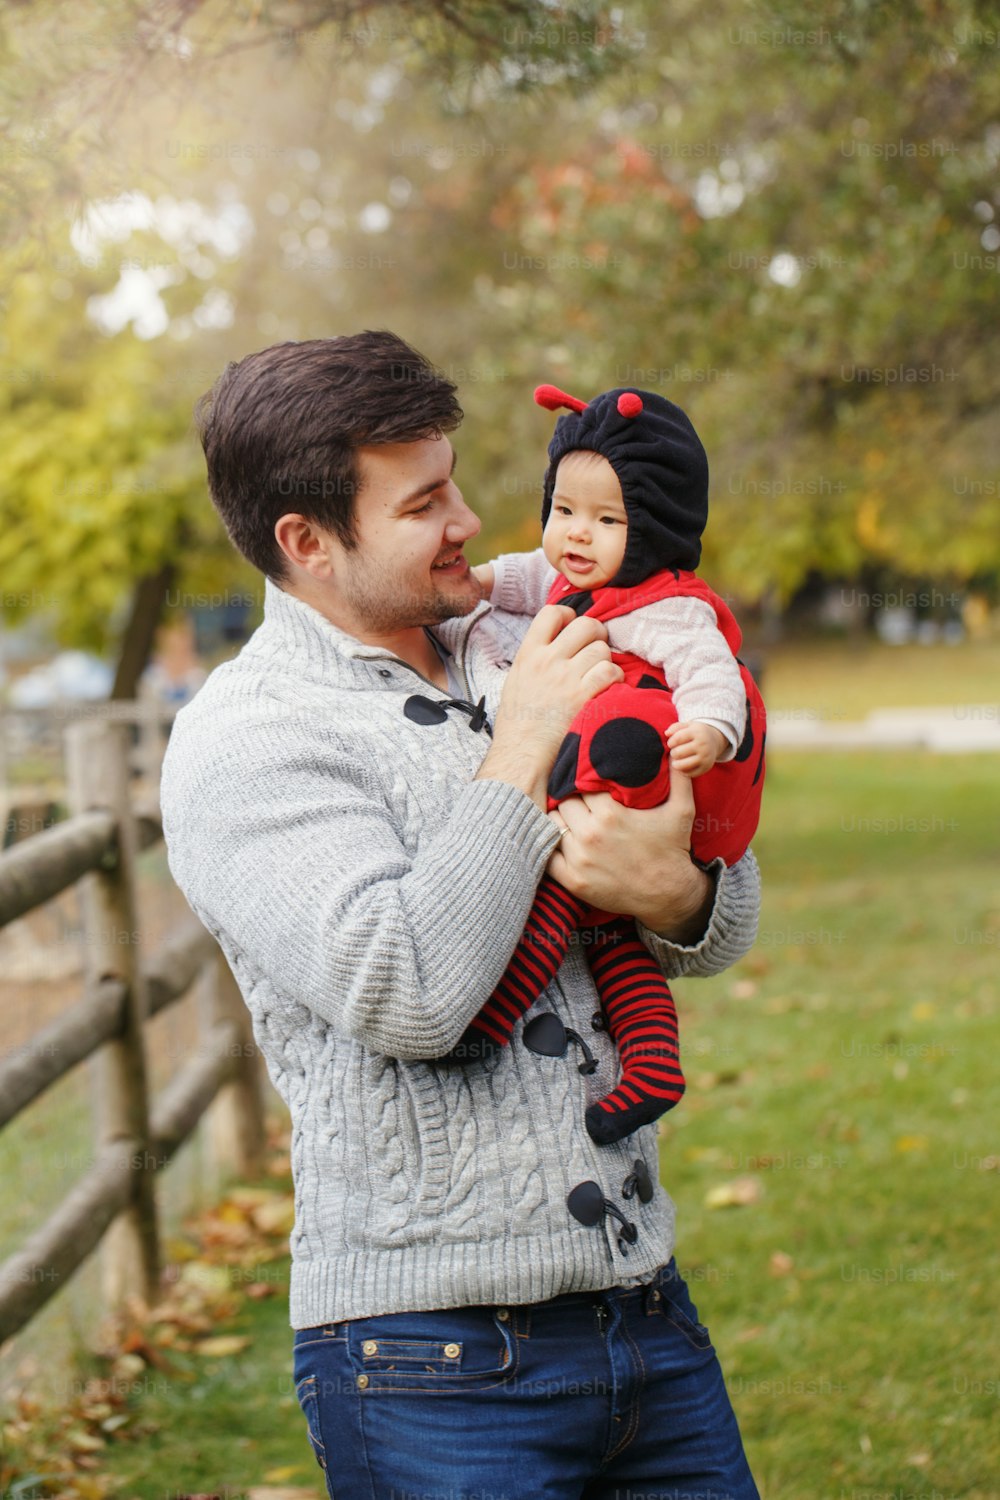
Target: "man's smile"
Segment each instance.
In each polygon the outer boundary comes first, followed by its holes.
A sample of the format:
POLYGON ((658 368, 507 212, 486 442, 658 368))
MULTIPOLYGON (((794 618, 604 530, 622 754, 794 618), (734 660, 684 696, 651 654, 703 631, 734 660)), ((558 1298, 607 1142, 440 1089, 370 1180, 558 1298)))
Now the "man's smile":
POLYGON ((456 576, 468 571, 468 563, 460 551, 444 561, 432 566, 432 571, 440 571, 456 576))

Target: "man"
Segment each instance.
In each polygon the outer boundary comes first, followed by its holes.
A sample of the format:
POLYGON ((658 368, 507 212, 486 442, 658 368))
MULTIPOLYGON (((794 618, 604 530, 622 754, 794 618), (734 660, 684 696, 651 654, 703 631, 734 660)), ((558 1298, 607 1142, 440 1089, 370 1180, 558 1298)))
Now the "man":
POLYGON ((636 917, 643 940, 669 976, 714 973, 742 955, 754 939, 760 886, 753 859, 705 872, 690 861, 691 787, 682 776, 665 807, 639 813, 597 796, 545 811, 546 776, 577 708, 618 678, 601 622, 552 606, 530 623, 488 608, 462 552, 480 526, 455 485, 449 433, 462 421, 453 386, 394 334, 371 333, 267 348, 228 368, 198 409, 212 497, 236 545, 265 575, 265 621, 236 659, 221 666, 176 720, 163 770, 163 815, 172 871, 191 905, 222 946, 243 992, 272 1080, 291 1112, 296 1206, 290 1303, 297 1394, 331 1495, 387 1500, 404 1495, 584 1496, 756 1496, 713 1348, 672 1262, 673 1205, 658 1184, 655 1126, 601 1147, 583 1129, 585 1107, 613 1086, 617 1065, 583 953, 575 947, 524 1022, 545 1014, 549 1046, 527 1047, 520 1029, 498 1055, 457 1063, 454 1048, 505 970, 544 869, 583 899, 636 917))

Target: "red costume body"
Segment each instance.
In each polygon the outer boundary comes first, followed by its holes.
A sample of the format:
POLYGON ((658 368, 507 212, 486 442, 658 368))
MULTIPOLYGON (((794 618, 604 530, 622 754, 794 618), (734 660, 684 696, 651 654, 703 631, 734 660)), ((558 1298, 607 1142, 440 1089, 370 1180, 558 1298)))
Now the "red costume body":
MULTIPOLYGON (((612 651, 612 658, 623 670, 626 678, 589 700, 573 722, 558 754, 549 783, 549 807, 575 794, 604 791, 629 807, 648 808, 663 802, 669 794, 670 770, 664 735, 679 718, 661 668, 630 653, 612 651)), ((563 576, 556 578, 545 602, 568 605, 605 622, 667 597, 692 596, 709 604, 715 612, 718 626, 738 663, 746 691, 747 712, 745 733, 733 759, 719 763, 693 782, 696 813, 691 852, 703 864, 719 858, 731 866, 745 853, 758 824, 764 776, 765 709, 761 695, 747 668, 737 659, 742 639, 740 628, 726 603, 693 572, 666 569, 631 587, 604 586, 583 594, 563 576)))

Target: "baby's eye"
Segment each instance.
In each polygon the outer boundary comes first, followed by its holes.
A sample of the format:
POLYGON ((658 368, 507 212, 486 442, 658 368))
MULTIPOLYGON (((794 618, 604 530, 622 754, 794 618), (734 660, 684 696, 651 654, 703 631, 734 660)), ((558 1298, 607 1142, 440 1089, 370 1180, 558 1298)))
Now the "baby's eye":
POLYGON ((558 514, 566 515, 571 514, 569 507, 562 505, 556 505, 555 508, 558 514))
POLYGON ((605 516, 601 518, 604 525, 612 526, 624 523, 621 518, 610 516, 605 516))

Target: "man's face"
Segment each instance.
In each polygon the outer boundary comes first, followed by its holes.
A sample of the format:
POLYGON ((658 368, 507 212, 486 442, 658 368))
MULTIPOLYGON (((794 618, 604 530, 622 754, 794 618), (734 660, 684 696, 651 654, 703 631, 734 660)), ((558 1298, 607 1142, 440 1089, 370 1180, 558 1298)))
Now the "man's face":
POLYGON ((591 451, 580 451, 567 454, 557 467, 550 514, 543 533, 543 549, 547 560, 575 586, 588 589, 608 583, 621 567, 627 539, 628 523, 620 484, 613 468, 605 458, 591 451))
POLYGON ((334 563, 337 592, 368 632, 383 633, 432 624, 469 613, 481 600, 482 592, 461 552, 466 542, 478 533, 482 524, 466 504, 452 477, 456 457, 446 436, 410 442, 363 447, 356 454, 361 485, 355 500, 357 548, 348 552, 334 542, 334 563))

